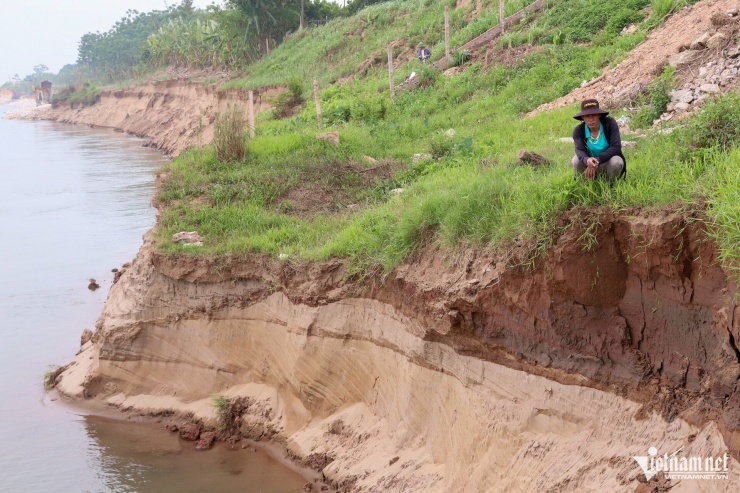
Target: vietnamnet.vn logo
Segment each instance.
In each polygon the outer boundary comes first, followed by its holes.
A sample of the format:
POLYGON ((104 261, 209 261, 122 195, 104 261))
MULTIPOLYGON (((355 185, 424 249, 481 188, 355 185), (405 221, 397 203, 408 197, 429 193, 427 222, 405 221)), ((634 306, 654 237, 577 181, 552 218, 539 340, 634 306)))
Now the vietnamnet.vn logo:
POLYGON ((642 469, 648 481, 658 473, 663 472, 666 479, 728 479, 729 475, 728 467, 729 455, 703 457, 699 456, 679 456, 680 449, 670 455, 666 454, 659 456, 656 447, 649 447, 647 456, 632 456, 642 469))

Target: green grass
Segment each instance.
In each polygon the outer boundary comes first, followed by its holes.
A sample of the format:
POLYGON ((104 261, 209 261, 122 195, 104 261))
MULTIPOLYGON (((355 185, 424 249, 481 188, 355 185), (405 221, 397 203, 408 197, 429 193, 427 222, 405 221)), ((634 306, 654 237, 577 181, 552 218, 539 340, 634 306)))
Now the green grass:
MULTIPOLYGON (((638 149, 627 151, 629 177, 612 188, 603 183, 575 179, 569 164, 574 146, 556 139, 572 135, 576 106, 524 119, 521 114, 562 96, 622 58, 646 36, 644 30, 620 37, 622 25, 645 17, 629 14, 648 4, 644 1, 595 3, 571 0, 551 6, 538 20, 537 30, 550 34, 555 27, 562 34, 556 44, 549 35, 515 66, 494 66, 485 71, 481 62, 468 63, 463 72, 449 77, 435 76, 426 87, 399 93, 391 104, 384 64, 344 84, 325 85, 322 93, 323 131, 338 131, 342 142, 338 147, 314 137, 318 129, 312 100, 292 118, 281 119, 262 113, 247 157, 229 165, 220 162, 212 148, 189 151, 168 165, 169 180, 157 195, 163 209, 158 231, 160 248, 170 252, 226 254, 261 252, 276 256, 312 260, 345 258, 350 272, 361 274, 379 268, 391 270, 405 260, 421 241, 433 240, 453 249, 460 244, 491 248, 516 240, 531 247, 532 259, 543 252, 558 232, 559 219, 572 207, 623 209, 675 206, 702 209, 727 263, 740 262, 739 187, 736 119, 726 117, 739 113, 737 94, 710 105, 691 125, 670 135, 653 135, 640 141, 638 149), (535 169, 515 164, 520 148, 546 155, 556 164, 535 169), (170 235, 195 229, 206 239, 203 247, 187 247, 171 244, 170 235), (389 163, 391 172, 373 177, 364 155, 389 163), (306 211, 296 192, 321 198, 321 207, 306 211), (584 8, 595 22, 586 34, 574 20, 584 8), (417 153, 432 153, 433 159, 412 160, 417 153), (403 187, 401 195, 390 192, 403 187)), ((312 30, 291 39, 251 68, 249 78, 231 84, 238 87, 257 87, 288 80, 296 91, 314 77, 326 84, 352 72, 358 63, 387 43, 400 18, 410 26, 404 32, 411 46, 422 39, 437 52, 438 30, 431 28, 444 6, 420 0, 375 5, 352 18, 332 21, 324 30, 312 30), (366 43, 358 43, 360 28, 366 30, 366 43)), ((400 82, 407 72, 421 70, 413 59, 395 71, 400 82)), ((526 22, 511 32, 526 34, 532 23, 526 22)))

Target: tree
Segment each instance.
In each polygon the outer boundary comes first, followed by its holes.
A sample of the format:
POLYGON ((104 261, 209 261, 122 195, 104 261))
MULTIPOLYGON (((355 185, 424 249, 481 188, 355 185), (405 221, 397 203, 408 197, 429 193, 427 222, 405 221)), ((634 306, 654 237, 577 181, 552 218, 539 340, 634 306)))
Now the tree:
POLYGON ((34 73, 37 76, 39 76, 49 72, 49 67, 43 64, 40 64, 33 67, 34 73))

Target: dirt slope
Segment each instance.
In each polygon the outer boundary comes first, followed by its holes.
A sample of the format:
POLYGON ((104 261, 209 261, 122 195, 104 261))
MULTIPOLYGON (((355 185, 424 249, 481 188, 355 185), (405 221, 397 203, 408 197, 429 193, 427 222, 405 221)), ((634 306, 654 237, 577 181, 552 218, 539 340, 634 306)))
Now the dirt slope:
MULTIPOLYGON (((651 32, 647 39, 633 50, 628 58, 613 68, 609 68, 600 76, 591 81, 584 87, 578 88, 567 95, 537 108, 532 114, 576 103, 587 98, 601 99, 606 107, 621 107, 633 102, 637 94, 647 86, 662 70, 669 62, 669 58, 687 48, 704 33, 715 33, 719 28, 736 31, 740 16, 735 15, 727 25, 719 26, 712 22, 713 15, 725 16, 728 11, 739 9, 737 0, 703 0, 670 17, 665 24, 651 32)), ((679 68, 677 79, 680 84, 696 76, 696 66, 687 65, 679 68)), ((721 50, 708 50, 702 61, 716 60, 722 57, 721 50)), ((734 81, 725 87, 725 91, 737 89, 740 77, 736 77, 734 81)))

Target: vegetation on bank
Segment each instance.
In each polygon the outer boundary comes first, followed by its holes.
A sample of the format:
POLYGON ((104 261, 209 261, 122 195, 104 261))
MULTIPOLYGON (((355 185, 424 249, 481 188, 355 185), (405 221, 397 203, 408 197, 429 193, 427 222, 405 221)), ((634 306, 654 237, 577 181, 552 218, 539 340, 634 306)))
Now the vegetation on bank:
MULTIPOLYGON (((213 147, 189 150, 167 165, 168 180, 159 191, 159 247, 169 252, 221 254, 263 252, 284 259, 344 258, 354 272, 395 268, 424 240, 435 239, 446 245, 503 246, 513 241, 531 246, 532 259, 544 251, 561 226, 558 219, 572 207, 646 208, 670 205, 703 209, 727 263, 740 261, 740 208, 737 137, 740 106, 737 94, 710 103, 699 117, 671 134, 652 133, 627 152, 629 176, 612 187, 574 178, 569 162, 574 146, 559 139, 571 136, 575 106, 524 119, 520 115, 568 93, 622 59, 669 13, 689 4, 692 0, 618 0, 549 2, 539 16, 528 15, 497 41, 498 53, 468 62, 460 57, 461 71, 447 77, 414 59, 420 41, 432 49, 434 61, 444 54, 443 8, 450 7, 453 51, 499 22, 498 5, 486 4, 476 17, 470 16, 477 3, 456 10, 454 1, 395 0, 366 7, 350 17, 338 16, 323 27, 293 33, 266 56, 257 51, 244 56, 219 34, 229 22, 214 15, 237 16, 237 2, 229 2, 231 9, 212 9, 168 24, 147 40, 146 64, 170 63, 215 66, 235 64, 234 56, 246 62, 247 75, 223 87, 248 89, 286 83, 290 91, 274 101, 275 112, 259 115, 256 139, 248 140, 238 118, 221 115, 222 132, 213 147), (390 43, 396 63, 395 85, 416 71, 420 84, 389 99, 386 48, 390 43), (173 232, 194 230, 206 238, 203 247, 187 247, 169 242, 173 232), (535 168, 516 164, 520 148, 546 155, 554 164, 535 168), (311 90, 313 79, 320 83, 323 127, 317 121, 311 90), (178 51, 155 51, 153 42, 185 39, 178 51), (339 132, 340 145, 315 137, 318 131, 339 132), (623 29, 634 22, 638 29, 623 34, 623 29)), ((642 106, 636 113, 616 112, 632 117, 632 127, 648 127, 665 107, 673 73, 667 69, 642 96, 642 106)), ((265 13, 240 11, 239 17, 252 30, 268 21, 265 13)), ((507 16, 527 5, 530 0, 510 0, 506 5, 507 16)), ((94 86, 82 87, 73 93, 94 94, 94 86)))
MULTIPOLYGON (((380 266, 387 271, 402 262, 423 238, 436 237, 445 244, 501 245, 516 239, 532 246, 533 256, 544 251, 556 232, 557 219, 569 208, 603 206, 615 209, 705 203, 726 260, 734 260, 739 246, 730 232, 740 229, 734 212, 740 204, 731 192, 739 183, 735 172, 738 101, 737 94, 711 104, 694 123, 669 135, 655 134, 640 141, 637 149, 628 151, 628 179, 609 189, 604 183, 574 180, 569 164, 573 144, 557 140, 569 136, 575 123, 570 116, 578 110, 571 108, 523 119, 519 115, 565 94, 612 63, 620 61, 645 35, 644 28, 623 36, 620 31, 631 20, 651 24, 653 16, 629 13, 647 3, 605 2, 593 13, 619 11, 621 21, 604 18, 601 30, 577 30, 579 22, 568 24, 566 5, 580 10, 580 2, 564 2, 529 23, 523 22, 499 42, 505 48, 534 28, 557 29, 556 35, 532 37, 537 44, 517 64, 484 66, 480 61, 468 64, 462 72, 446 78, 412 60, 396 70, 398 82, 414 69, 429 79, 423 87, 400 93, 392 103, 388 100, 386 70, 381 62, 346 83, 326 86, 321 98, 325 129, 340 133, 340 146, 314 138, 318 128, 312 103, 290 119, 279 119, 276 112, 261 119, 247 159, 227 165, 209 149, 190 151, 167 166, 170 179, 158 196, 165 209, 160 222, 160 246, 168 251, 223 253, 265 252, 283 258, 323 259, 342 256, 357 273, 380 266), (169 243, 171 233, 195 229, 207 240, 198 251, 169 243), (516 165, 516 154, 522 148, 548 156, 556 164, 535 169, 516 165), (379 167, 364 156, 380 160, 391 172, 368 181, 364 176, 379 167), (323 197, 322 206, 308 214, 294 196, 307 203, 323 197), (428 154, 433 157, 413 160, 414 154, 428 154), (734 136, 720 144, 715 136, 734 136)), ((229 86, 259 87, 274 79, 293 80, 312 75, 326 83, 347 77, 361 60, 363 49, 373 53, 372 39, 358 31, 358 18, 334 21, 325 32, 316 31, 289 40, 272 55, 253 65, 248 78, 229 86)), ((359 16, 374 20, 372 33, 393 32, 396 18, 408 18, 414 10, 433 17, 422 1, 389 2, 363 10, 359 16)), ((663 104, 673 75, 667 70, 645 94, 645 108, 663 104)), ((430 36, 426 41, 437 53, 441 49, 430 36)), ((409 18, 407 37, 418 26, 409 18)))

